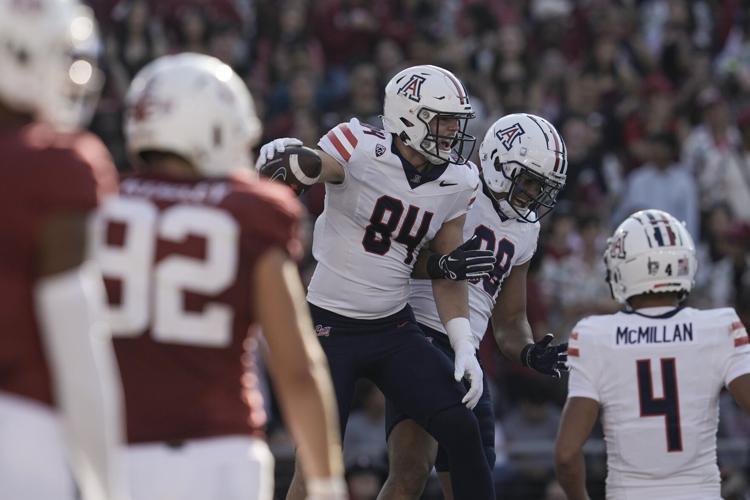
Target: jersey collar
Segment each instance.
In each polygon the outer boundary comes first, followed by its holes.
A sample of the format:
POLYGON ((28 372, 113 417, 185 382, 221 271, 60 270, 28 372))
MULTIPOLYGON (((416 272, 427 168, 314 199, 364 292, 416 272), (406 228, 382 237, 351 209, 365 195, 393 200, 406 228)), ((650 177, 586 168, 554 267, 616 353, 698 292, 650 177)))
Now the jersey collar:
POLYGON ((398 157, 401 163, 407 180, 411 188, 414 189, 425 183, 433 181, 439 178, 445 171, 449 165, 449 163, 445 163, 444 165, 434 165, 425 171, 420 171, 402 156, 396 145, 396 137, 392 133, 391 148, 392 153, 398 157))
POLYGON ((623 311, 626 314, 633 314, 651 319, 667 319, 674 316, 685 307, 681 305, 673 308, 669 306, 663 307, 652 307, 642 308, 638 310, 627 309, 623 311))

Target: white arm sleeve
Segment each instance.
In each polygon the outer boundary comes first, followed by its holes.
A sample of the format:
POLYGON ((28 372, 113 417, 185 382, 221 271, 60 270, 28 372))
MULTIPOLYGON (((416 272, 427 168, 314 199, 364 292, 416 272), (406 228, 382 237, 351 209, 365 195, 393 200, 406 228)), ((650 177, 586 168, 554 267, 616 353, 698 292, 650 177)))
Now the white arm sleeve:
POLYGON ((84 500, 126 500, 124 471, 119 462, 123 434, 120 381, 111 341, 104 320, 104 290, 101 276, 92 264, 88 263, 76 269, 46 277, 38 281, 35 290, 35 300, 40 328, 51 372, 56 400, 61 413, 65 436, 68 443, 72 467, 84 500))

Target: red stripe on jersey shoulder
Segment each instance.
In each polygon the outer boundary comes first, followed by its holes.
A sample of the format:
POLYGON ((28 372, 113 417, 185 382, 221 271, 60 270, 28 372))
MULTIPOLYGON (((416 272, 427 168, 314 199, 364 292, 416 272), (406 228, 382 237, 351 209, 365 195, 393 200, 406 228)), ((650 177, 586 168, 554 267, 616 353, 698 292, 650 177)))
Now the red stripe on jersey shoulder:
POLYGON ((579 337, 579 333, 574 331, 574 332, 571 333, 570 338, 570 339, 575 340, 577 340, 579 337))
POLYGON ((343 158, 344 160, 349 161, 351 155, 340 141, 334 132, 331 129, 326 135, 326 136, 336 149, 343 158))
POLYGON ((742 322, 740 321, 736 321, 731 324, 731 331, 733 332, 745 328, 742 322))
POLYGON ((567 352, 568 356, 576 357, 580 357, 580 352, 578 348, 573 347, 569 347, 567 352))
POLYGON ((747 344, 750 344, 750 337, 744 336, 739 338, 734 339, 734 347, 740 347, 747 344))
POLYGON ((345 137, 352 147, 356 147, 358 143, 358 139, 351 131, 347 124, 341 124, 337 126, 343 133, 345 137))

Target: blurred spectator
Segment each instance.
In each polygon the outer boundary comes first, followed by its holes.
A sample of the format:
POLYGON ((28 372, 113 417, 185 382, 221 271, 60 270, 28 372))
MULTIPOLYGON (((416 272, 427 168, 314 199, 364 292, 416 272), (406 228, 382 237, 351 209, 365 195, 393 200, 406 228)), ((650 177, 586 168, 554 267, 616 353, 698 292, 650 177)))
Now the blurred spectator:
POLYGON ((553 475, 553 458, 543 445, 546 440, 554 440, 556 434, 560 416, 560 409, 548 399, 548 391, 541 381, 527 377, 527 381, 520 395, 519 405, 509 411, 502 422, 511 456, 511 461, 517 473, 512 489, 518 494, 522 492, 526 495, 519 498, 542 498, 547 481, 553 475))
POLYGON ((350 500, 374 500, 376 499, 384 481, 385 473, 382 467, 371 464, 365 461, 362 461, 348 467, 346 471, 346 479, 348 486, 350 500))
POLYGON ((362 403, 361 408, 352 411, 349 417, 343 445, 344 449, 344 462, 346 467, 353 465, 365 463, 376 467, 385 468, 385 462, 387 454, 385 430, 385 399, 382 393, 372 383, 361 383, 362 391, 361 390, 362 403))
POLYGON ((573 325, 585 314, 600 314, 611 313, 619 309, 619 305, 611 298, 610 290, 604 279, 606 271, 602 257, 608 232, 607 228, 602 226, 599 220, 592 215, 578 221, 578 232, 577 250, 557 260, 549 259, 542 264, 542 279, 547 297, 547 302, 556 305, 559 309, 560 320, 553 325, 559 336, 567 337, 573 325))
POLYGON ((686 139, 683 146, 683 158, 685 166, 691 174, 700 177, 706 165, 708 157, 716 154, 720 155, 738 147, 740 142, 739 133, 730 121, 728 106, 724 98, 716 87, 706 87, 698 96, 697 100, 701 115, 701 122, 695 126, 686 139))
POLYGON ((649 161, 631 174, 627 180, 623 195, 611 221, 614 227, 628 216, 636 211, 647 208, 655 208, 666 211, 686 223, 689 232, 698 240, 699 234, 699 210, 697 186, 694 179, 677 157, 678 151, 678 143, 674 134, 664 133, 649 137, 649 161))
POLYGON ((106 62, 109 74, 110 84, 120 102, 124 97, 131 80, 136 73, 150 61, 166 53, 167 49, 167 43, 160 18, 152 15, 149 2, 145 0, 124 0, 114 9, 112 16, 115 23, 111 32, 107 34, 105 41, 106 47, 106 62))
POLYGON ((723 151, 714 151, 708 154, 706 160, 706 165, 699 178, 699 183, 701 195, 701 205, 705 208, 723 201, 727 203, 737 220, 750 224, 750 107, 746 107, 740 114, 737 120, 737 126, 740 133, 740 143, 736 146, 723 151))

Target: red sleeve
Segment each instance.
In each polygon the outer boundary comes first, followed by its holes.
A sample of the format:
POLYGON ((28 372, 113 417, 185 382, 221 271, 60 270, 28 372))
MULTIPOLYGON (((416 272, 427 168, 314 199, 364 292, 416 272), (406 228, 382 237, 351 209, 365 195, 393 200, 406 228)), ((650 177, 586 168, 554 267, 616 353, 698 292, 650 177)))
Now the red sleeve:
POLYGON ((301 240, 301 222, 305 212, 303 207, 289 188, 281 184, 263 180, 253 181, 249 188, 249 192, 243 198, 243 206, 234 208, 235 213, 239 213, 243 228, 243 246, 253 254, 260 257, 268 248, 275 247, 283 249, 292 259, 297 260, 301 259, 303 255, 303 246, 301 240))
POLYGON ((39 172, 34 176, 37 181, 37 201, 43 208, 51 210, 90 210, 98 206, 104 197, 116 193, 118 184, 117 172, 110 155, 103 143, 96 137, 90 134, 81 134, 70 139, 70 143, 47 149, 44 153, 38 166, 39 172))

